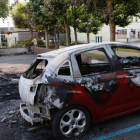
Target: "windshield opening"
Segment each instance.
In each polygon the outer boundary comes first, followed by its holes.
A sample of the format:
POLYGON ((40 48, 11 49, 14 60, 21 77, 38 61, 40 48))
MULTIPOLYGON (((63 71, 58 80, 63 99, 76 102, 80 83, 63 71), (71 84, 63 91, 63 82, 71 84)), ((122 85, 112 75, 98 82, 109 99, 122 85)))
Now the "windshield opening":
POLYGON ((33 79, 40 75, 43 71, 47 65, 48 63, 48 61, 43 59, 36 59, 31 65, 29 69, 23 74, 24 77, 28 79, 33 79))

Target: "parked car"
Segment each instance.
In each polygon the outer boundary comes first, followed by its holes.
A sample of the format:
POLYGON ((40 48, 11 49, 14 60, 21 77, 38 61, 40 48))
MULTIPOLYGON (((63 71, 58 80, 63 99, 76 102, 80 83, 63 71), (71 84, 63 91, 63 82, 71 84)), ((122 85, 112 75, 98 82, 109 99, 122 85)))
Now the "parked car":
POLYGON ((111 43, 86 44, 73 46, 41 54, 38 55, 36 59, 31 65, 29 69, 20 77, 19 86, 19 90, 21 98, 25 103, 20 105, 20 111, 23 118, 32 124, 36 122, 41 122, 46 121, 52 124, 54 135, 56 137, 63 140, 68 139, 79 138, 85 135, 89 129, 90 125, 114 118, 122 115, 127 114, 140 109, 140 48, 126 44, 121 43, 109 42, 111 43))

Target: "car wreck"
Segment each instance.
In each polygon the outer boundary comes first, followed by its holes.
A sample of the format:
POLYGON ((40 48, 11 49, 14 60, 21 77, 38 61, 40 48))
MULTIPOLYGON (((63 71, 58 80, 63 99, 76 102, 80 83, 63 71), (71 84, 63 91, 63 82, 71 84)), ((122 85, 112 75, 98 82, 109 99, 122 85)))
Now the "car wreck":
POLYGON ((40 122, 47 121, 52 124, 54 134, 57 138, 62 139, 67 139, 80 138, 86 134, 92 122, 97 123, 123 115, 140 109, 140 48, 126 44, 113 42, 109 42, 111 43, 86 44, 69 47, 41 54, 40 53, 26 72, 20 77, 19 84, 19 90, 21 99, 25 102, 20 105, 20 111, 23 118, 32 124, 36 122, 40 122))

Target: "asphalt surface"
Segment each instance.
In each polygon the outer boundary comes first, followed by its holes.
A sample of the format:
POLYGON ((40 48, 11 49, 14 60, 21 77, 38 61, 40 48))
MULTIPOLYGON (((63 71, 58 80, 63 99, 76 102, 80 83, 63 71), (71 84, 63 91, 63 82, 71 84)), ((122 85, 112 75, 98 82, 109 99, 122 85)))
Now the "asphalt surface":
MULTIPOLYGON (((28 131, 28 129, 33 127, 28 123, 20 116, 19 112, 15 114, 12 117, 8 115, 9 110, 14 110, 19 111, 19 103, 23 101, 19 100, 12 100, 4 102, 0 102, 0 123, 2 119, 6 117, 6 120, 1 123, 0 124, 0 140, 52 140, 56 140, 56 139, 53 135, 51 128, 47 127, 48 126, 32 131, 28 131), (16 118, 17 122, 15 123, 11 123, 11 120, 15 120, 16 118)), ((102 139, 111 140, 140 140, 140 111, 138 111, 133 113, 126 115, 107 121, 94 125, 92 124, 88 134, 84 137, 79 140, 104 140, 102 139)), ((4 56, 0 57, 0 69, 4 72, 8 72, 22 73, 28 68, 31 63, 36 57, 36 55, 22 55, 20 56, 4 56)), ((37 124, 37 126, 39 125, 40 126, 42 124, 37 124)))
MULTIPOLYGON (((0 140, 59 140, 59 139, 54 138, 52 129, 46 125, 42 124, 36 124, 33 126, 22 118, 19 112, 19 103, 23 101, 19 100, 11 100, 3 103, 4 104, 0 103, 0 121, 4 118, 6 117, 6 120, 1 123, 0 124, 0 140), (14 113, 9 115, 9 111, 17 111, 14 113), (37 129, 30 131, 28 130, 33 128, 37 128, 37 129)), ((140 111, 137 111, 137 112, 119 117, 108 121, 102 122, 98 124, 94 125, 92 124, 90 129, 87 135, 80 139, 78 140, 105 140, 103 139, 110 140, 139 140, 140 138, 140 111), (136 130, 134 129, 137 124, 138 126, 136 130), (124 129, 129 129, 125 132, 124 134, 124 129)))
POLYGON ((27 69, 36 57, 36 55, 30 54, 26 54, 24 55, 16 55, 4 56, 0 57, 0 71, 2 71, 8 73, 22 73, 27 70, 27 69))

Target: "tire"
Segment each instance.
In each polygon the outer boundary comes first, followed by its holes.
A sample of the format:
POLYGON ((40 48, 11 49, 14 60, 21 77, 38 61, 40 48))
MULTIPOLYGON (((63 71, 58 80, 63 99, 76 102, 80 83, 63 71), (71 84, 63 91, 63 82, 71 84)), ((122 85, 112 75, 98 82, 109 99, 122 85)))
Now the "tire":
POLYGON ((54 114, 53 123, 52 123, 54 135, 57 139, 62 140, 72 140, 76 138, 79 138, 85 135, 89 129, 91 124, 91 118, 90 114, 87 109, 81 106, 77 105, 72 105, 58 111, 54 114))

